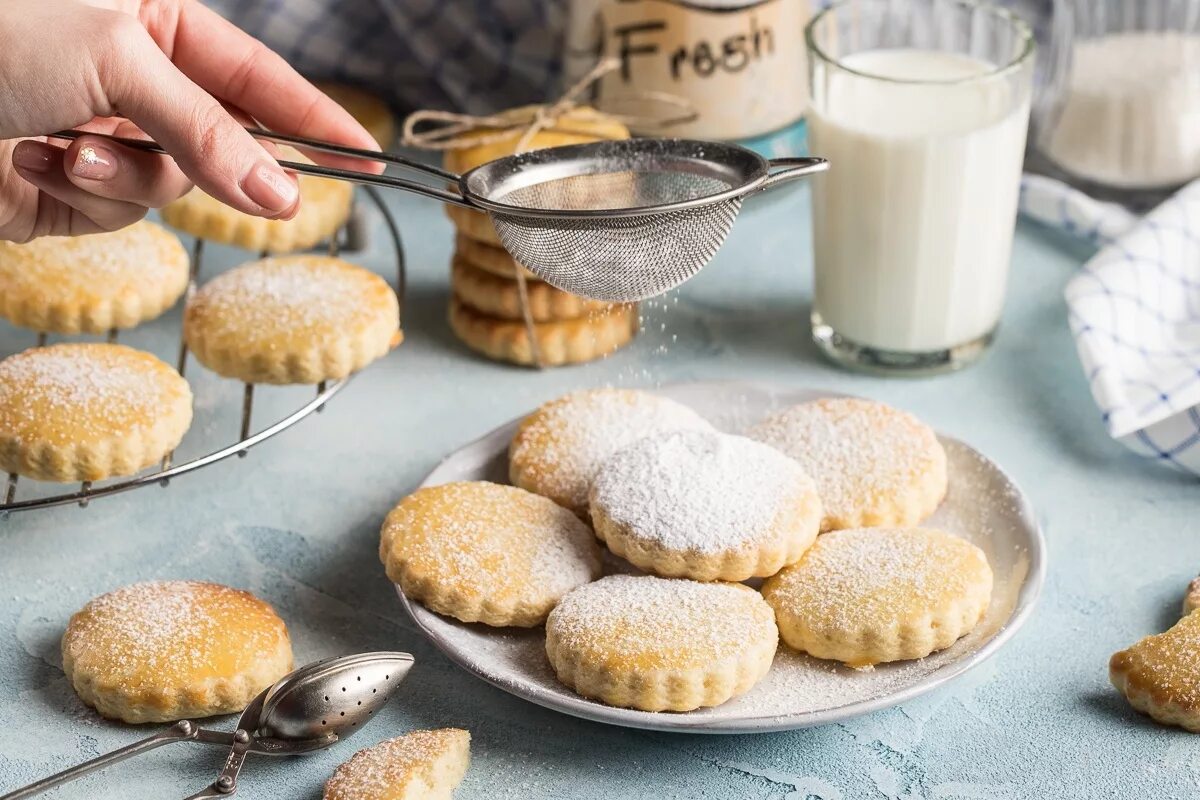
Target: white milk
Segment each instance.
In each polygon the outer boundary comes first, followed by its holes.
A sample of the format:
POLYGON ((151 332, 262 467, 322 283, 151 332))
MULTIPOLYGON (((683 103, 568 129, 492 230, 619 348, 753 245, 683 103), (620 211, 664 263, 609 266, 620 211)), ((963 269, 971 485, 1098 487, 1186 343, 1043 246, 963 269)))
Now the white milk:
POLYGON ((848 56, 840 62, 854 71, 912 81, 944 81, 938 85, 889 83, 830 68, 825 83, 814 88, 814 102, 808 118, 812 153, 830 159, 830 171, 814 179, 815 308, 825 323, 853 343, 891 351, 932 352, 966 344, 994 330, 1004 302, 1028 115, 1028 97, 1013 98, 1014 87, 1004 79, 968 80, 994 70, 992 65, 960 54, 912 49, 866 51, 848 56))
POLYGON ((1144 188, 1178 185, 1200 175, 1200 36, 1173 32, 1130 32, 1074 41, 1071 68, 1064 88, 1057 119, 1040 140, 1046 155, 1067 171, 1084 178, 1117 187, 1144 188))

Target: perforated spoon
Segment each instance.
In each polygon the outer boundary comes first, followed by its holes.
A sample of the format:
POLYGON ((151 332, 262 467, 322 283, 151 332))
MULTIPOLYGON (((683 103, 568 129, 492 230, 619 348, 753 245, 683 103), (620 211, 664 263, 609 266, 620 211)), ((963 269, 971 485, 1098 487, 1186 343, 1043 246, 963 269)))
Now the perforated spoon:
POLYGON ((0 797, 4 800, 27 798, 162 745, 180 741, 192 741, 232 747, 220 777, 205 790, 192 798, 224 797, 236 792, 236 779, 246 756, 253 753, 268 755, 297 755, 324 749, 354 733, 387 702, 414 663, 412 655, 399 652, 373 652, 317 661, 295 670, 258 695, 243 712, 235 732, 203 730, 190 721, 182 721, 164 731, 0 797))

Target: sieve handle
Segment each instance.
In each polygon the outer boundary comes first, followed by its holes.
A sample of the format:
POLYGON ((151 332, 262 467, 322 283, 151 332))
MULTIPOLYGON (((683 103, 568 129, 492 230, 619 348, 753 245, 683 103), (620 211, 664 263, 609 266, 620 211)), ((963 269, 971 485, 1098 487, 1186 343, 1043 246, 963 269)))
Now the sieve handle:
POLYGON ((825 158, 809 157, 781 157, 768 160, 769 170, 779 169, 780 171, 770 173, 760 186, 760 190, 766 190, 787 182, 825 171, 829 168, 829 163, 825 158))

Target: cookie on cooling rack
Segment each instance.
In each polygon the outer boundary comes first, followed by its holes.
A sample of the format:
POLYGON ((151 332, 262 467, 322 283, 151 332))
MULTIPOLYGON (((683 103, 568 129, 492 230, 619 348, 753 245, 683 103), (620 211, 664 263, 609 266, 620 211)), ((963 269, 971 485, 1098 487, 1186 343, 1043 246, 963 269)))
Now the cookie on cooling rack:
POLYGON ((771 609, 754 590, 741 584, 613 575, 571 591, 551 613, 546 626, 546 653, 559 680, 581 695, 612 705, 650 711, 687 711, 720 704, 749 690, 769 671, 776 650, 779 636, 771 609))
POLYGON ((196 581, 163 581, 132 584, 93 599, 71 618, 62 641, 63 669, 81 699, 106 717, 133 723, 158 722, 231 713, 242 710, 256 695, 292 669, 292 649, 286 626, 269 605, 247 592, 215 584, 196 581))
POLYGON ((329 256, 299 255, 274 257, 251 262, 221 274, 200 288, 187 304, 184 317, 184 337, 189 348, 201 363, 219 374, 251 383, 303 384, 343 378, 384 355, 401 341, 398 300, 385 279, 359 266, 329 256))
POLYGON ((338 83, 318 82, 315 86, 346 110, 374 138, 382 149, 389 149, 396 139, 396 118, 390 107, 380 97, 353 86, 338 83))
MULTIPOLYGON (((301 204, 296 216, 289 220, 273 220, 242 213, 222 203, 196 187, 161 210, 162 219, 169 225, 197 237, 258 252, 287 253, 309 249, 329 239, 345 224, 352 208, 353 188, 349 182, 303 175, 298 177, 301 204)), ((280 144, 281 160, 312 162, 292 148, 280 144)))
MULTIPOLYGON (((501 277, 473 266, 456 255, 452 262, 451 285, 454 294, 466 305, 479 312, 500 319, 523 320, 519 286, 515 279, 501 277)), ((530 315, 535 322, 550 322, 575 319, 593 314, 604 314, 610 307, 609 303, 592 300, 565 292, 538 280, 528 279, 526 283, 526 294, 530 315)))
POLYGON ((441 614, 466 622, 481 622, 493 626, 533 627, 541 624, 560 598, 572 589, 601 575, 601 552, 589 528, 571 512, 542 497, 514 487, 484 482, 459 482, 421 489, 401 501, 387 516, 381 532, 380 557, 390 579, 401 587, 406 596, 441 614))
POLYGON ((637 305, 611 305, 604 310, 576 318, 535 323, 534 334, 541 360, 539 365, 524 321, 499 318, 477 311, 455 296, 451 298, 449 320, 452 331, 468 348, 490 359, 528 366, 557 366, 589 362, 608 356, 634 339, 640 324, 637 305))
POLYGON ((362 750, 338 767, 324 789, 323 800, 451 800, 454 790, 461 782, 469 765, 470 734, 463 729, 418 730, 362 750))
POLYGON ((816 539, 822 517, 821 504, 813 481, 796 462, 771 447, 746 438, 708 430, 680 430, 648 437, 622 449, 602 463, 591 486, 589 509, 596 533, 612 552, 640 568, 661 576, 734 581, 770 576, 799 559, 816 539))
POLYGON ((793 648, 817 657, 841 661, 854 668, 865 668, 878 663, 921 658, 949 646, 975 628, 989 606, 993 582, 992 571, 981 549, 957 536, 934 529, 868 528, 835 531, 821 535, 800 561, 784 569, 764 583, 762 594, 774 610, 783 641, 793 648))
POLYGON ((818 486, 825 512, 822 531, 869 526, 912 526, 932 515, 944 497, 947 489, 946 455, 933 430, 910 414, 875 401, 856 398, 828 398, 800 404, 772 416, 749 431, 748 436, 768 444, 797 460, 818 486))
POLYGON ((158 225, 143 221, 117 231, 74 237, 43 237, 22 245, 0 241, 0 315, 15 325, 38 331, 70 334, 105 332, 109 330, 130 328, 155 318, 174 305, 186 289, 189 279, 189 257, 176 236, 158 225))
POLYGON ((1161 723, 1180 727, 1200 734, 1200 657, 1200 614, 1188 613, 1166 632, 1146 637, 1111 657, 1109 665, 1110 680, 1134 708, 1161 723))
POLYGON ((187 383, 175 370, 152 355, 118 344, 79 343, 33 348, 0 361, 0 470, 51 482, 90 481, 135 473, 159 460, 178 445, 192 420, 192 395, 187 383))
POLYGON ((583 516, 588 513, 588 497, 592 481, 603 462, 619 450, 652 434, 678 430, 713 430, 711 424, 686 405, 652 393, 626 389, 600 388, 571 393, 545 403, 522 421, 509 447, 509 476, 515 485, 549 498, 583 516))

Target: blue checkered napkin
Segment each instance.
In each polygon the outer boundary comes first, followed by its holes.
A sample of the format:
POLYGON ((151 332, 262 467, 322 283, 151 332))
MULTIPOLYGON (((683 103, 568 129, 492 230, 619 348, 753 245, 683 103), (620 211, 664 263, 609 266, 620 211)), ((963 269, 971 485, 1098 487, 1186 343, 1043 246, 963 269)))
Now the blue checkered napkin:
POLYGON ((1134 451, 1200 475, 1200 181, 1192 183, 1140 220, 1121 207, 1100 203, 1054 180, 1026 175, 1022 186, 1021 212, 1097 243, 1101 249, 1069 282, 1065 291, 1071 329, 1095 400, 1111 435, 1134 451))

